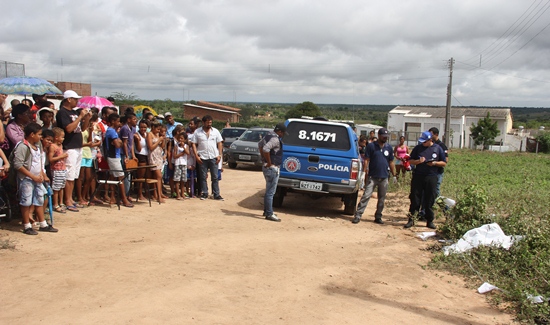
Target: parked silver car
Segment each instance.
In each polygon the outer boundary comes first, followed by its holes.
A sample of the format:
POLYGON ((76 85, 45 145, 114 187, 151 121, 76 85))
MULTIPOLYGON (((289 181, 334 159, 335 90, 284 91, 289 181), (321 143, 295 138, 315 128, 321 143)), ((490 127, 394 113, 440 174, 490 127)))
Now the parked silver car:
POLYGON ((261 166, 262 164, 261 156, 258 147, 258 143, 266 134, 273 129, 265 128, 253 127, 244 132, 238 139, 231 144, 227 153, 227 160, 229 168, 236 168, 238 164, 243 164, 261 166))

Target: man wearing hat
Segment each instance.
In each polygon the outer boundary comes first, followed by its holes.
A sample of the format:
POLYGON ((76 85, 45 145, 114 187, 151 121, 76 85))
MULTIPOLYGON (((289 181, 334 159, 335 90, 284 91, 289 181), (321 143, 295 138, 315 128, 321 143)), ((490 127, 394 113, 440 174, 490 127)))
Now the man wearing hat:
POLYGON ((275 126, 274 130, 265 135, 263 139, 258 144, 263 163, 262 169, 266 183, 266 190, 264 198, 264 215, 267 220, 278 222, 282 221, 273 213, 273 198, 276 191, 283 154, 283 144, 282 139, 286 131, 286 127, 284 123, 280 123, 275 126))
POLYGON ((388 184, 389 174, 388 169, 393 176, 393 182, 397 183, 394 161, 393 148, 387 142, 390 134, 386 128, 380 128, 378 132, 378 137, 377 141, 372 142, 367 145, 365 152, 365 162, 363 166, 363 170, 365 175, 365 183, 366 187, 364 192, 357 207, 354 219, 351 222, 355 224, 359 223, 362 216, 367 206, 375 187, 377 187, 378 199, 374 222, 378 224, 383 224, 382 216, 388 184))
POLYGON ((403 227, 408 228, 414 226, 414 216, 418 215, 421 205, 425 210, 425 216, 428 228, 437 229, 433 222, 434 218, 433 206, 437 195, 437 187, 439 168, 444 168, 446 165, 446 158, 444 150, 439 146, 434 143, 431 131, 424 131, 418 140, 418 145, 412 150, 409 162, 416 167, 413 172, 411 186, 409 216, 408 223, 403 227))
POLYGON ((76 109, 78 101, 81 97, 74 90, 68 90, 64 92, 64 98, 60 105, 60 109, 56 116, 57 127, 61 128, 65 131, 65 135, 63 143, 63 149, 68 155, 66 162, 67 171, 66 182, 64 193, 64 200, 68 210, 78 212, 78 208, 82 208, 83 206, 74 202, 73 198, 74 182, 79 176, 82 158, 82 148, 83 144, 82 135, 82 130, 88 129, 88 125, 91 115, 91 111, 82 109, 79 113, 76 109))

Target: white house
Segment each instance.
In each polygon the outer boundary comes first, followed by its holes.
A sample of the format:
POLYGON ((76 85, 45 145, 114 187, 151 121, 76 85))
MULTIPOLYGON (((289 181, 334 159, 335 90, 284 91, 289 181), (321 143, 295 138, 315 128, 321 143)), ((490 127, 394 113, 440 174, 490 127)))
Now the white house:
POLYGON ((382 126, 371 124, 357 124, 356 127, 356 133, 358 136, 363 135, 369 136, 368 135, 370 131, 375 131, 375 135, 377 136, 377 133, 380 128, 382 128, 382 126))
MULTIPOLYGON (((512 130, 512 117, 510 108, 501 108, 451 107, 451 128, 450 143, 451 147, 458 148, 470 147, 470 128, 473 124, 477 124, 479 120, 486 117, 489 112, 490 118, 497 123, 500 132, 499 136, 495 138, 495 142, 506 141, 506 135, 512 130)), ((416 141, 421 132, 436 126, 440 131, 440 138, 444 138, 446 107, 397 106, 388 113, 388 130, 393 133, 396 132, 406 136, 408 141, 416 141)))

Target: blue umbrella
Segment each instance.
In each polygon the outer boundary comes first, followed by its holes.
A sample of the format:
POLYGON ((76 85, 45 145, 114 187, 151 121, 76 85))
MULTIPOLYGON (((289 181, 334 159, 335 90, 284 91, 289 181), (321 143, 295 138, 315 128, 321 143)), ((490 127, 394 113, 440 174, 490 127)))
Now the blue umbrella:
POLYGON ((19 76, 17 77, 11 77, 5 78, 0 80, 0 93, 7 94, 18 94, 22 95, 41 94, 39 95, 46 94, 50 95, 57 94, 62 94, 61 90, 60 90, 49 82, 43 79, 25 76, 19 76))

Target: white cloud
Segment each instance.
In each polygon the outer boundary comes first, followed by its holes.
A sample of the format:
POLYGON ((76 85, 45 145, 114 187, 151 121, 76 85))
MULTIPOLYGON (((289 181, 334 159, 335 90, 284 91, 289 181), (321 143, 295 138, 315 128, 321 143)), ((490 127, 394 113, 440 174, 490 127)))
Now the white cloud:
POLYGON ((550 64, 550 28, 543 31, 550 15, 550 3, 513 0, 459 1, 399 0, 383 1, 327 1, 296 0, 260 1, 117 0, 51 1, 23 0, 16 2, 3 0, 3 39, 0 45, 0 59, 25 63, 27 74, 54 80, 92 82, 93 91, 105 96, 115 91, 137 94, 140 98, 165 98, 182 99, 184 90, 186 99, 261 101, 297 102, 307 100, 315 102, 410 104, 444 104, 449 71, 445 64, 452 56, 456 60, 454 74, 454 97, 464 105, 549 106, 546 94, 550 64), (506 40, 499 39, 524 12, 524 25, 511 33, 506 40), (22 8, 33 8, 30 14, 22 8), (480 52, 482 56, 481 70, 479 66, 480 52))

